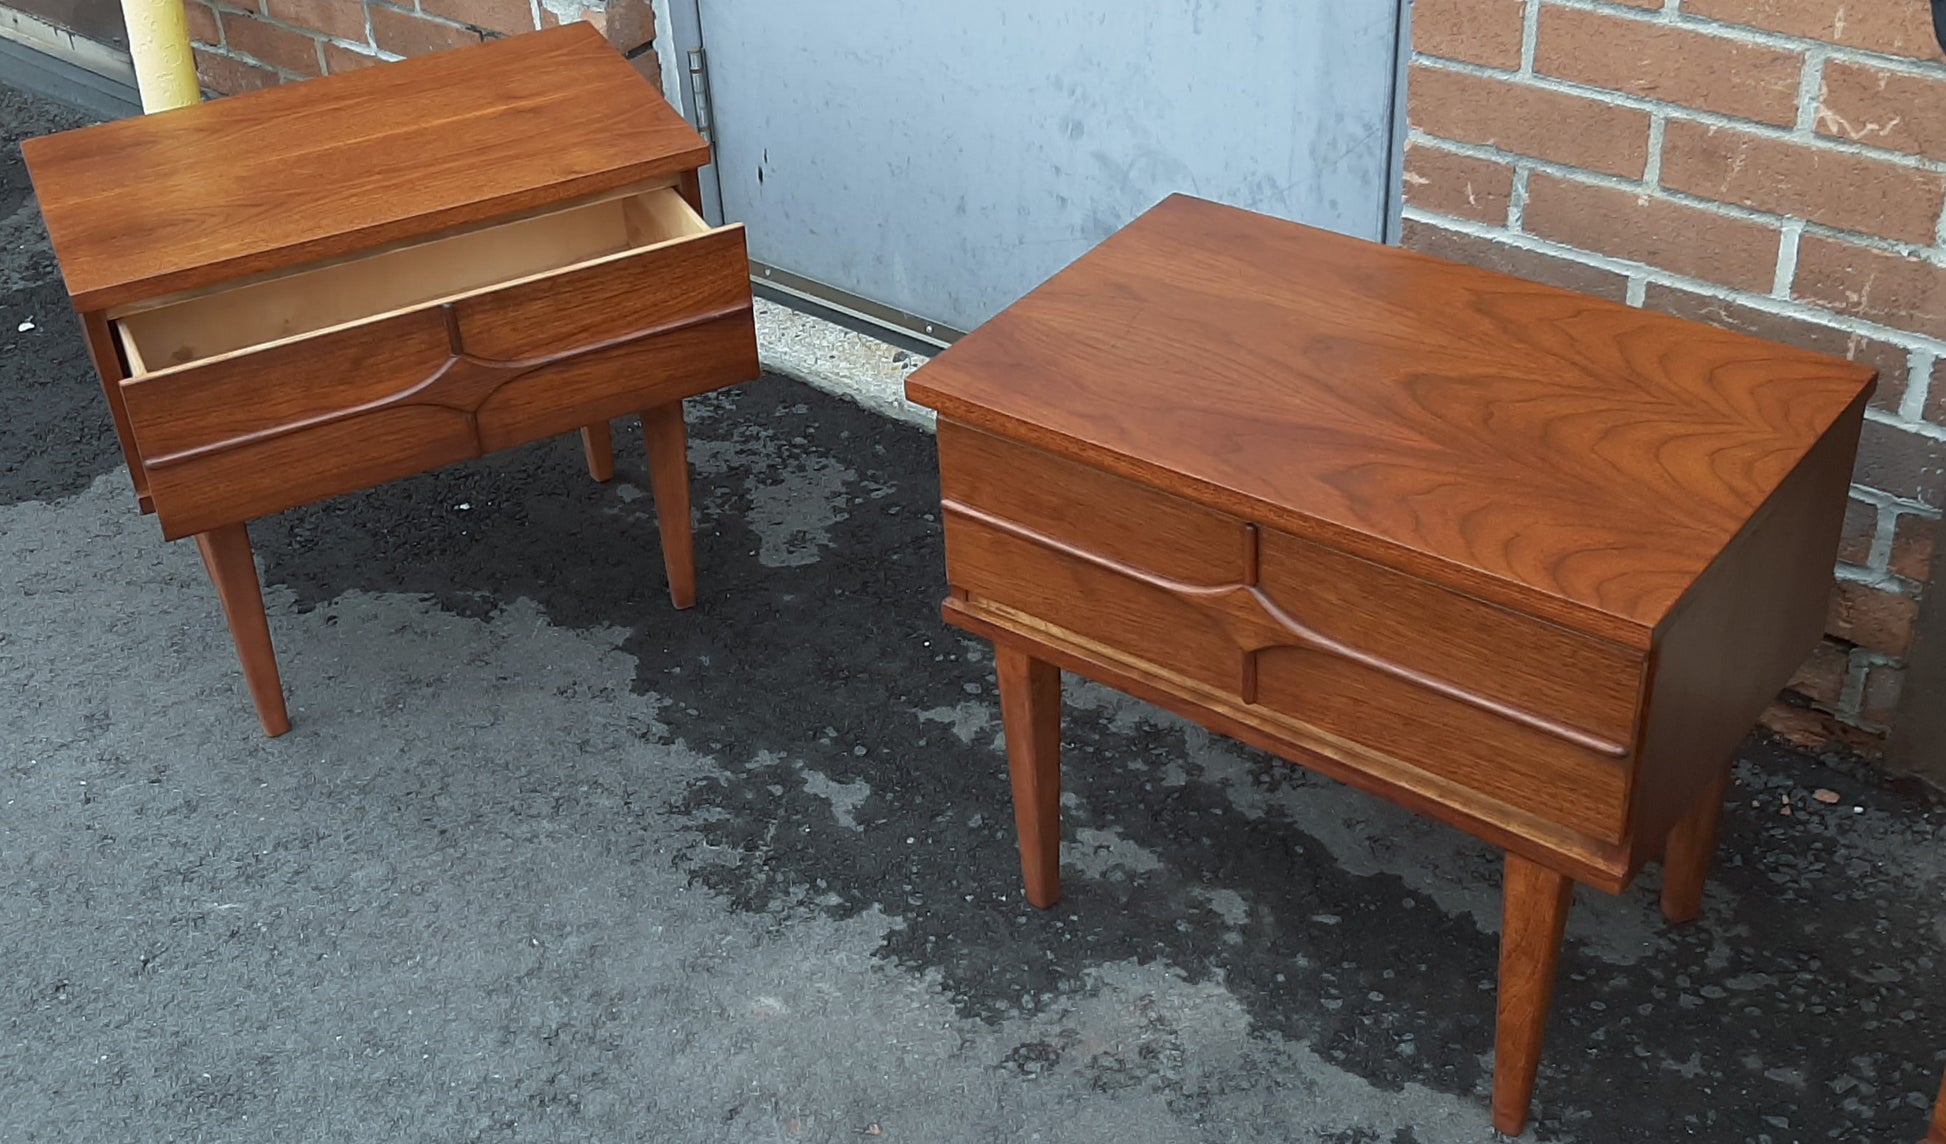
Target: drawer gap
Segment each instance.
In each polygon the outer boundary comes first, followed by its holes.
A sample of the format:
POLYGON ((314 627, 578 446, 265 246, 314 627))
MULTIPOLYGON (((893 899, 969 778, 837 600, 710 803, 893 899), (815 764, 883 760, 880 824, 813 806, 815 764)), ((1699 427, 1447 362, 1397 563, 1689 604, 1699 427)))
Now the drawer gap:
POLYGON ((674 188, 662 187, 627 196, 608 199, 214 292, 121 316, 113 322, 135 377, 474 293, 524 278, 708 233, 711 229, 674 188))

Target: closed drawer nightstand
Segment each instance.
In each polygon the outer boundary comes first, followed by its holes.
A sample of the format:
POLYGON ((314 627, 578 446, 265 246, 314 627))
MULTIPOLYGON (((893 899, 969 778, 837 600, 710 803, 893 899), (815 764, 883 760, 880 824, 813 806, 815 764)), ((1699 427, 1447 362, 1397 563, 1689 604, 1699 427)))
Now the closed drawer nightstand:
POLYGON ((1059 899, 1059 668, 1095 679, 1473 833, 1507 852, 1493 1122, 1510 1134, 1525 1124, 1573 882, 1620 892, 1650 859, 1664 860, 1663 909, 1678 922, 1697 916, 1734 749, 1820 635, 1871 371, 1855 364, 1179 196, 1167 200, 913 374, 907 395, 937 411, 950 622, 994 642, 1027 895, 1038 906, 1059 899))
POLYGON ((246 529, 248 519, 574 429, 580 431, 592 476, 612 476, 611 418, 642 416, 672 598, 684 608, 695 594, 682 398, 753 378, 759 372, 742 227, 710 228, 700 216, 696 170, 708 161, 708 146, 592 27, 578 23, 494 43, 28 141, 23 147, 72 299, 81 316, 143 510, 156 513, 166 539, 195 536, 227 614, 261 720, 273 736, 289 726, 246 529))

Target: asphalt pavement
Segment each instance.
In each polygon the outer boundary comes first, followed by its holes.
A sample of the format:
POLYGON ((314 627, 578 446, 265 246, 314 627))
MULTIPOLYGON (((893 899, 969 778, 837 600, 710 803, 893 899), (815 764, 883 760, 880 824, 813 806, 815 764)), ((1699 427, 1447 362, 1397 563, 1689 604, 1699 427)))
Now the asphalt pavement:
MULTIPOLYGON (((294 728, 275 741, 259 734, 216 602, 191 544, 165 543, 135 503, 14 143, 86 118, 38 98, 0 89, 0 1141, 1284 1141, 1403 1144, 1487 1141, 1500 871, 1489 847, 1096 686, 1066 681, 1067 900, 1044 913, 1021 901, 989 652, 939 621, 943 581, 931 437, 780 377, 690 403, 702 602, 687 613, 669 608, 637 428, 618 431, 619 476, 595 485, 566 437, 281 515, 253 525, 294 728)), ((1814 758, 1754 737, 1744 748, 1702 920, 1677 929, 1659 919, 1654 868, 1623 896, 1577 895, 1530 1137, 1582 1144, 1917 1140, 1946 1059, 1946 813, 1852 759, 1814 758)))

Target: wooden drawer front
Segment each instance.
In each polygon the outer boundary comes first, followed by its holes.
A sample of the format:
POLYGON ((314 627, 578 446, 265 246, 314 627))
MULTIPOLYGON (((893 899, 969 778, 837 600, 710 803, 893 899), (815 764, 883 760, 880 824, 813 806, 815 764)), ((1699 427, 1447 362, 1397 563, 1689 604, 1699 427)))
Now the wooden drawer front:
MULTIPOLYGON (((754 377, 758 371, 742 228, 710 231, 683 205, 658 198, 652 210, 617 201, 576 209, 555 225, 567 251, 580 255, 614 245, 619 252, 314 332, 199 356, 242 336, 224 325, 221 293, 128 316, 116 323, 132 368, 122 392, 164 534, 173 538, 367 486, 754 377), (150 372, 143 362, 185 357, 188 363, 150 372)), ((348 266, 317 270, 322 287, 301 276, 238 288, 251 303, 237 311, 287 329, 308 289, 318 289, 334 315, 346 306, 348 266)), ((394 276, 372 283, 381 296, 404 282, 423 292, 445 274, 477 279, 490 253, 469 245, 421 256, 433 265, 400 265, 411 249, 374 256, 394 276)), ((542 245, 531 231, 545 219, 514 224, 526 238, 510 247, 529 268, 542 245)))
POLYGON ((1230 695, 1237 695, 1242 684, 1244 655, 1220 614, 1148 581, 1118 572, 947 506, 945 528, 948 575, 952 584, 975 600, 1004 605, 1230 695))
POLYGON ((1368 750, 1607 843, 1621 838, 1642 666, 1635 654, 1274 530, 1264 529, 1111 474, 944 421, 939 436, 949 581, 973 606, 998 605, 1126 657, 1132 667, 1184 679, 1262 713, 1265 729, 1289 733, 1297 723, 1347 745, 1346 762, 1368 750))
POLYGON ((1597 752, 1623 753, 1633 740, 1644 675, 1640 654, 1454 592, 1434 584, 1282 532, 1265 529, 1260 540, 1260 586, 1267 599, 1292 622, 1358 656, 1425 680, 1435 690, 1446 686, 1469 695, 1481 705, 1502 707, 1510 717, 1546 720, 1597 752))
POLYGON ((475 411, 484 450, 490 451, 642 409, 673 399, 754 378, 759 370, 743 229, 730 228, 695 238, 656 254, 622 259, 459 300, 453 305, 462 348, 471 359, 519 372, 487 395, 475 411))
POLYGON ((937 425, 943 499, 949 507, 968 509, 1156 576, 1200 586, 1232 585, 1243 578, 1246 534, 1242 523, 1220 512, 1064 458, 944 420, 937 425))
POLYGON ((1282 646, 1256 653, 1255 702, 1266 710, 1438 776, 1536 816, 1608 843, 1620 841, 1627 818, 1627 762, 1565 740, 1557 735, 1440 694, 1406 684, 1391 675, 1333 653, 1300 646, 1282 646))
POLYGON ((438 376, 451 358, 444 317, 431 312, 400 315, 358 328, 303 339, 124 384, 125 403, 149 478, 150 492, 166 537, 175 538, 476 456, 478 439, 465 412, 439 404, 395 401, 391 396, 438 376))

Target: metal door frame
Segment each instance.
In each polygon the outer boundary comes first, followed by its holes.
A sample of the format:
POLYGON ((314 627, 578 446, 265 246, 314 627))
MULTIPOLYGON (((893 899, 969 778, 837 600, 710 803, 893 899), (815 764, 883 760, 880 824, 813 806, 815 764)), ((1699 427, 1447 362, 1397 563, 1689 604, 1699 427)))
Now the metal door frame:
MULTIPOLYGON (((888 332, 899 342, 915 342, 925 347, 945 348, 965 332, 786 270, 752 260, 750 277, 763 293, 785 303, 831 312, 888 332)), ((709 107, 707 53, 700 12, 701 0, 652 0, 658 31, 658 55, 661 62, 665 95, 714 145, 719 124, 699 120, 699 107, 709 107)), ((1406 91, 1411 51, 1410 23, 1413 0, 1396 0, 1393 97, 1388 127, 1390 142, 1386 171, 1382 240, 1395 244, 1400 241, 1403 203, 1403 162, 1406 134, 1406 91)), ((724 223, 722 191, 717 168, 712 164, 700 173, 706 219, 716 226, 724 223)))

